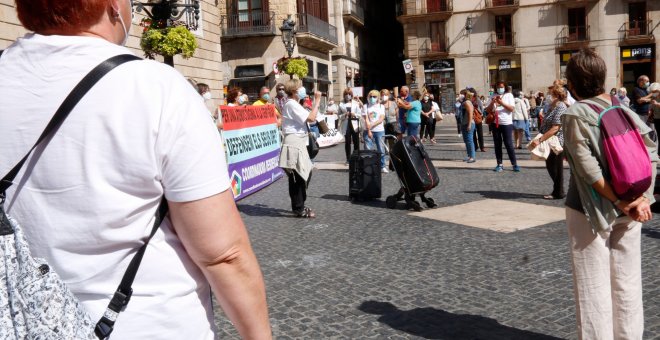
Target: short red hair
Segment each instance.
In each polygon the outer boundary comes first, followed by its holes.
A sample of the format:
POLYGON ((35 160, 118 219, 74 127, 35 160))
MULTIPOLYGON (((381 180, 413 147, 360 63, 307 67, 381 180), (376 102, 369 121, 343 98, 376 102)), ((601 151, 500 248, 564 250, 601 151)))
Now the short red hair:
POLYGON ((101 18, 109 3, 109 0, 16 0, 16 8, 20 22, 27 29, 38 33, 52 30, 61 31, 79 32, 97 23, 101 18))

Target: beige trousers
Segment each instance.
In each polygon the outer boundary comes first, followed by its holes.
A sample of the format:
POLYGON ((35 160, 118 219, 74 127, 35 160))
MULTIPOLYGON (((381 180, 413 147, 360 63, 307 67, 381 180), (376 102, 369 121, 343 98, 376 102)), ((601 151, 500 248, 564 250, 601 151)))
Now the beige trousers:
POLYGON ((579 339, 588 340, 601 340, 642 339, 644 328, 641 273, 641 224, 626 216, 617 218, 610 232, 594 233, 585 215, 571 208, 566 208, 566 219, 572 256, 574 289, 578 332, 579 339))

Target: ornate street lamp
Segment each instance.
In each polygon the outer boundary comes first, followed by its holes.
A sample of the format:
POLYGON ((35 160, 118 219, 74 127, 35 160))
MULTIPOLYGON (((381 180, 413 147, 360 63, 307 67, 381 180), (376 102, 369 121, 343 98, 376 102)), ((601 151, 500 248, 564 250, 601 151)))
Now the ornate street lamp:
MULTIPOLYGON (((146 1, 131 1, 132 5, 138 13, 144 12, 152 21, 163 28, 170 27, 176 21, 183 21, 188 29, 192 31, 197 30, 200 17, 200 0, 148 0, 146 1)), ((165 57, 165 63, 173 67, 173 57, 165 57)))
POLYGON ((473 29, 473 18, 470 16, 466 17, 465 30, 467 33, 469 35, 473 29))
POLYGON ((282 40, 286 50, 290 59, 294 49, 296 45, 295 35, 296 35, 295 25, 295 21, 293 21, 290 14, 289 14, 283 22, 282 26, 279 28, 282 34, 282 40))

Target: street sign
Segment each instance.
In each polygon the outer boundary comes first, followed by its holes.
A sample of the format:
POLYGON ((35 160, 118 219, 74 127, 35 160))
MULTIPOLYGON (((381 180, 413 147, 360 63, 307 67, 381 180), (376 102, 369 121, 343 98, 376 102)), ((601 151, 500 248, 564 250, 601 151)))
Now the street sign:
POLYGON ((407 74, 412 72, 413 68, 413 64, 411 60, 409 59, 407 59, 402 61, 405 73, 407 74))
POLYGON ((277 75, 279 74, 279 70, 277 64, 277 62, 274 62, 273 65, 273 72, 276 76, 277 75))

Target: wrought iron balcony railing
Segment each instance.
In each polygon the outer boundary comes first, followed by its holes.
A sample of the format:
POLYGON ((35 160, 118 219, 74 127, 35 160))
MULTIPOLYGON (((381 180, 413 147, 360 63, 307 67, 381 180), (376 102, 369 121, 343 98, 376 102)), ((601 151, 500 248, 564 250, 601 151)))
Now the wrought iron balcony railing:
POLYGON ((336 27, 310 14, 304 13, 296 14, 297 28, 298 33, 308 33, 315 36, 319 38, 327 41, 335 45, 338 43, 337 35, 337 31, 336 27))
POLYGON ((276 34, 275 19, 275 12, 269 12, 255 11, 229 15, 221 15, 221 31, 222 37, 240 37, 262 35, 272 35, 276 34))

